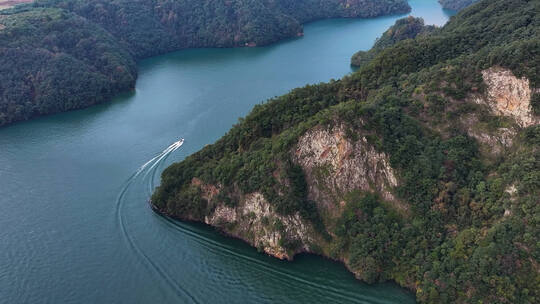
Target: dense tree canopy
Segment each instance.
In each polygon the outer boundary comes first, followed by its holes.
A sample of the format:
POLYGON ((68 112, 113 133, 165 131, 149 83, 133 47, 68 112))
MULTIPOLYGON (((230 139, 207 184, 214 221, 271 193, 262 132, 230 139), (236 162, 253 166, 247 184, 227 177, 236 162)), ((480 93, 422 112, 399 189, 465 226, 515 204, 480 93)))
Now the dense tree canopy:
POLYGON ((0 22, 4 27, 0 32, 0 126, 14 121, 28 119, 35 116, 80 108, 108 100, 116 93, 133 88, 137 74, 134 60, 128 51, 119 44, 113 36, 98 26, 81 17, 67 11, 51 8, 40 8, 17 13, 0 15, 0 22))
POLYGON ((284 38, 296 36, 302 32, 302 23, 317 19, 335 17, 372 17, 386 14, 407 12, 409 8, 405 0, 375 0, 355 1, 333 0, 277 0, 273 1, 263 0, 161 0, 157 1, 141 0, 134 1, 118 0, 43 0, 37 2, 35 6, 58 7, 72 11, 103 27, 126 44, 138 56, 147 56, 187 47, 226 47, 269 44, 284 38))
POLYGON ((9 123, 45 114, 80 108, 108 100, 115 94, 133 88, 137 75, 133 60, 176 50, 193 47, 230 47, 263 45, 302 34, 302 23, 317 19, 335 17, 372 17, 380 15, 406 12, 410 9, 405 0, 364 0, 360 1, 330 0, 153 0, 39 0, 31 4, 22 5, 10 10, 0 11, 0 126, 9 123))
POLYGON ((462 9, 479 0, 439 0, 439 3, 446 9, 455 10, 457 11, 462 9))
POLYGON ((195 177, 209 184, 222 185, 219 201, 227 197, 234 202, 236 193, 262 192, 278 213, 285 214, 298 212, 325 236, 317 252, 344 261, 364 281, 373 282, 391 279, 416 291, 418 301, 433 303, 535 303, 540 300, 538 259, 540 252, 539 198, 540 194, 540 125, 520 128, 515 122, 496 115, 471 100, 472 94, 482 94, 485 89, 481 72, 494 66, 509 69, 518 77, 528 77, 532 89, 539 87, 540 29, 540 2, 524 0, 484 0, 464 10, 443 27, 411 39, 392 41, 372 54, 373 58, 365 63, 353 74, 338 81, 301 88, 257 106, 221 139, 164 171, 161 184, 152 197, 154 207, 164 213, 181 218, 202 219, 211 213, 216 202, 202 198, 190 182, 195 177), (300 136, 315 126, 328 126, 336 123, 349 125, 348 136, 353 140, 364 133, 370 144, 389 155, 390 164, 398 173, 399 185, 394 191, 398 198, 408 205, 409 214, 400 213, 377 194, 354 191, 339 198, 347 204, 337 221, 320 214, 316 203, 306 199, 305 183, 290 153, 300 136), (490 136, 508 128, 515 130, 513 145, 494 157, 491 147, 471 136, 471 130, 490 136), (465 116, 477 119, 477 125, 466 124, 465 116))
POLYGON ((419 35, 429 33, 436 29, 434 26, 425 26, 422 18, 416 18, 409 16, 410 17, 398 20, 394 25, 384 32, 382 36, 378 38, 373 47, 368 51, 360 51, 354 54, 351 59, 351 65, 355 67, 360 67, 366 64, 377 55, 376 54, 386 48, 400 41, 407 39, 412 39, 419 35))

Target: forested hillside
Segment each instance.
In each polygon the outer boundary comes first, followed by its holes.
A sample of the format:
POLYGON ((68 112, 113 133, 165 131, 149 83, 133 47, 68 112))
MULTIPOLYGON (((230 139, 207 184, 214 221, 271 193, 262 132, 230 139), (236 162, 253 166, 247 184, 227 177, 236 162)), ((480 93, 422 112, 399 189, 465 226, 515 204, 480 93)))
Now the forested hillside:
POLYGON ((407 18, 398 20, 398 21, 378 38, 373 47, 368 51, 360 51, 354 54, 351 59, 351 65, 355 67, 360 67, 368 63, 382 50, 398 42, 407 39, 412 39, 421 34, 426 34, 435 30, 435 26, 425 26, 423 19, 410 16, 407 18))
MULTIPOLYGON (((161 184, 152 197, 153 208, 162 214, 185 220, 201 221, 248 242, 262 251, 277 257, 290 259, 298 252, 312 252, 342 261, 359 279, 369 282, 392 280, 415 291, 418 301, 426 303, 537 303, 540 299, 539 237, 540 185, 540 2, 529 0, 480 0, 477 4, 465 9, 441 29, 381 47, 357 72, 338 81, 301 88, 257 106, 221 139, 164 171, 161 184)), ((419 23, 409 19, 398 24, 419 23)))
POLYGON ((479 0, 439 0, 439 2, 444 7, 442 8, 453 10, 460 10, 479 0))
POLYGON ((313 20, 334 17, 373 17, 387 14, 404 13, 410 10, 405 0, 365 0, 361 1, 329 0, 279 0, 275 1, 261 0, 234 0, 230 1, 220 0, 161 0, 157 1, 143 0, 132 1, 122 0, 45 0, 37 3, 38 6, 57 7, 72 11, 103 27, 127 45, 139 57, 145 57, 172 50, 189 47, 230 47, 250 45, 264 45, 301 34, 302 30, 302 23, 313 20))
POLYGON ((14 13, 4 13, 0 15, 0 126, 16 121, 28 119, 40 115, 80 108, 108 100, 115 94, 134 87, 137 74, 134 60, 130 53, 118 43, 114 37, 100 27, 77 15, 66 11, 52 8, 40 8, 14 13))
POLYGON ((10 8, 19 4, 31 2, 34 0, 0 0, 0 10, 10 8))
POLYGON ((0 12, 0 126, 41 115, 80 108, 108 100, 114 95, 134 87, 136 75, 134 60, 185 48, 198 47, 229 47, 265 45, 282 39, 302 35, 302 23, 317 19, 335 17, 372 17, 387 14, 405 13, 411 9, 404 0, 190 0, 43 0, 0 12))

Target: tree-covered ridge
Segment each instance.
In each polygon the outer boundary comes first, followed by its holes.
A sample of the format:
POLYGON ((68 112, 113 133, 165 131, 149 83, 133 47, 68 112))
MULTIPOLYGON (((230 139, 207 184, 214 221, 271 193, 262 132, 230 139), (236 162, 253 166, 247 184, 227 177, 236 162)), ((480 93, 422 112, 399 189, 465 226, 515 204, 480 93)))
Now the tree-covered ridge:
POLYGON ((232 47, 250 45, 264 45, 301 34, 302 30, 302 23, 318 19, 337 17, 373 17, 387 14, 404 13, 411 10, 405 0, 368 0, 356 1, 334 0, 272 0, 160 0, 156 1, 144 0, 131 1, 121 0, 43 0, 33 4, 36 6, 57 7, 72 11, 103 27, 127 45, 139 58, 182 48, 193 47, 232 47))
POLYGON ((444 7, 442 8, 458 11, 472 4, 479 0, 439 0, 439 2, 444 7))
POLYGON ((0 88, 0 126, 19 120, 24 120, 37 116, 80 108, 108 100, 117 93, 134 87, 137 74, 135 63, 130 53, 118 43, 114 37, 100 27, 77 15, 58 9, 41 8, 11 14, 7 13, 0 15, 0 88))
MULTIPOLYGON (((508 68, 516 76, 529 78, 532 91, 539 87, 540 29, 540 2, 524 0, 485 0, 464 10, 441 29, 384 48, 352 75, 338 81, 301 88, 256 107, 221 139, 164 171, 161 184, 152 197, 153 206, 162 213, 183 219, 204 220, 220 205, 235 206, 243 193, 261 192, 278 214, 299 214, 314 226, 316 244, 309 247, 311 251, 344 261, 358 277, 368 282, 391 280, 414 290, 419 301, 429 303, 535 303, 539 301, 540 271, 539 267, 540 125, 522 128, 512 119, 494 115, 484 106, 473 101, 487 91, 481 73, 492 67, 508 68), (306 199, 306 177, 291 153, 302 136, 315 128, 329 128, 338 124, 347 126, 347 141, 357 141, 364 137, 370 145, 389 156, 389 163, 396 172, 399 183, 393 191, 399 201, 408 207, 406 214, 381 198, 381 194, 353 191, 336 198, 335 206, 346 205, 338 218, 327 215, 319 203, 306 199), (482 138, 493 138, 507 130, 512 132, 512 142, 495 154, 495 141, 483 142, 482 138), (208 199, 192 178, 221 187, 219 196, 208 199)), ((287 239, 284 243, 293 253, 298 251, 298 240, 287 239)), ((324 182, 326 168, 321 168, 319 175, 324 182)), ((235 227, 222 226, 228 232, 235 227)), ((538 100, 538 90, 531 99, 538 100)))
POLYGON ((133 60, 185 48, 198 47, 228 47, 262 45, 302 34, 302 22, 318 19, 334 17, 372 17, 385 14, 404 13, 410 9, 405 0, 296 0, 139 0, 42 0, 0 12, 0 126, 41 115, 81 108, 105 101, 118 93, 134 87, 137 74, 133 60))
POLYGON ((384 49, 400 41, 407 39, 412 39, 421 34, 427 34, 431 32, 435 29, 435 26, 425 26, 422 18, 415 18, 411 16, 407 18, 397 20, 395 24, 386 31, 385 31, 381 37, 377 39, 373 47, 368 51, 360 51, 354 54, 351 59, 351 65, 355 67, 360 67, 369 62, 377 54, 384 49))

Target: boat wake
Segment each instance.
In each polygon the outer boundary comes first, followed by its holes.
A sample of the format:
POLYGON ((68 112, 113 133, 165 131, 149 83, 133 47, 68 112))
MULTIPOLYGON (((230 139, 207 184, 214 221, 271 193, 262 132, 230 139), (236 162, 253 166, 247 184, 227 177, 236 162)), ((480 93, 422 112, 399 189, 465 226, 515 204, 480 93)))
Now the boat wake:
POLYGON ((185 289, 174 281, 174 279, 147 255, 136 243, 133 237, 129 234, 126 223, 124 212, 123 212, 126 200, 126 195, 131 185, 139 178, 146 179, 150 173, 153 178, 159 167, 167 158, 171 154, 182 146, 184 142, 184 138, 172 144, 156 156, 151 159, 138 168, 136 172, 129 177, 122 188, 116 200, 116 218, 122 234, 128 245, 144 264, 153 271, 160 277, 175 291, 178 296, 182 297, 182 295, 190 299, 194 304, 199 302, 185 289))
POLYGON ((138 176, 141 173, 149 166, 150 166, 149 170, 147 170, 147 174, 149 172, 160 163, 165 158, 170 154, 175 151, 183 145, 184 141, 184 139, 182 139, 172 144, 156 156, 148 161, 140 167, 139 168, 134 175, 134 177, 138 176))
MULTIPOLYGON (((172 144, 138 168, 125 182, 116 200, 116 220, 124 239, 131 250, 139 261, 166 283, 181 301, 190 301, 195 304, 200 302, 167 272, 167 266, 161 265, 149 255, 137 241, 135 235, 130 234, 129 226, 134 225, 132 221, 127 221, 126 211, 127 195, 131 188, 134 192, 142 184, 145 189, 143 200, 147 201, 155 187, 155 180, 159 170, 171 154, 179 149, 183 144, 183 139, 172 144)), ((265 274, 277 281, 293 281, 317 292, 324 292, 327 296, 331 295, 335 299, 351 303, 378 303, 376 299, 363 295, 359 295, 328 284, 323 284, 306 277, 299 276, 294 273, 280 267, 276 267, 253 256, 244 254, 231 245, 215 240, 187 224, 175 221, 167 217, 157 217, 171 233, 186 237, 204 247, 206 251, 229 259, 229 261, 236 260, 238 265, 242 265, 243 269, 249 268, 265 274)), ((141 202, 142 198, 136 198, 137 203, 141 202)))

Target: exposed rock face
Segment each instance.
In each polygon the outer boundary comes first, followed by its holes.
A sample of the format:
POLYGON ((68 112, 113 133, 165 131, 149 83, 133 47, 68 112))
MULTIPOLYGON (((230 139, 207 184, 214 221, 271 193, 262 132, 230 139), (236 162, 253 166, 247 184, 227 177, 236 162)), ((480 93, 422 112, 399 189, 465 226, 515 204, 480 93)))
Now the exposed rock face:
POLYGON ((478 118, 476 113, 469 113, 460 117, 460 121, 467 131, 467 134, 477 140, 480 145, 481 152, 486 155, 498 155, 504 152, 508 148, 512 146, 515 137, 517 133, 516 127, 506 128, 499 128, 495 130, 489 130, 481 127, 481 123, 478 118))
MULTIPOLYGON (((355 143, 346 137, 346 126, 339 124, 330 129, 321 127, 317 127, 305 133, 300 139, 294 151, 293 158, 304 170, 309 188, 308 198, 316 202, 319 208, 323 208, 332 215, 339 213, 341 208, 336 208, 335 204, 341 202, 344 195, 354 190, 359 190, 380 193, 385 200, 397 202, 391 191, 393 187, 397 186, 397 180, 393 170, 389 164, 388 156, 384 153, 378 152, 362 135, 355 143)), ((401 209, 407 207, 397 204, 401 209)))
MULTIPOLYGON (((407 209, 396 200, 391 191, 397 184, 397 180, 386 154, 376 151, 374 147, 368 143, 366 137, 360 137, 355 143, 346 137, 346 126, 340 124, 330 128, 315 127, 304 134, 291 152, 294 160, 303 168, 309 189, 308 198, 314 201, 320 209, 332 218, 339 217, 344 206, 343 195, 355 190, 378 192, 387 200, 395 202, 399 208, 407 209)), ((244 240, 270 255, 283 259, 291 259, 297 252, 311 252, 311 244, 317 244, 318 240, 313 239, 316 235, 313 226, 301 217, 299 213, 285 216, 277 213, 261 192, 237 194, 237 204, 230 206, 217 200, 221 187, 204 183, 195 177, 190 185, 201 189, 201 196, 214 206, 213 211, 203 219, 206 224, 217 227, 229 234, 244 240)), ((278 179, 279 183, 288 184, 287 180, 278 179)))
POLYGON ((487 104, 495 114, 508 116, 514 118, 521 127, 527 127, 539 123, 539 119, 533 115, 531 104, 531 97, 534 92, 530 87, 529 79, 525 78, 516 78, 510 70, 497 67, 492 68, 482 71, 483 79, 487 87, 486 96, 477 99, 475 102, 487 104))
POLYGON ((482 71, 483 80, 486 87, 486 92, 482 95, 477 95, 472 98, 472 102, 487 106, 489 111, 496 115, 508 117, 515 121, 516 124, 510 124, 497 129, 490 129, 483 126, 478 117, 477 113, 471 113, 460 116, 461 122, 467 131, 468 135, 476 139, 481 145, 481 151, 486 154, 497 155, 503 153, 508 148, 512 146, 515 136, 519 131, 520 127, 526 127, 540 123, 540 117, 534 115, 531 103, 533 94, 540 92, 538 89, 531 88, 529 80, 525 77, 517 78, 510 70, 499 67, 493 67, 486 70, 482 71))
POLYGON ((311 226, 303 221, 299 214, 284 216, 277 214, 261 193, 255 192, 243 196, 240 203, 234 207, 229 207, 223 204, 219 203, 211 215, 205 217, 205 223, 222 229, 231 235, 244 240, 262 250, 266 253, 281 259, 291 259, 295 253, 303 251, 309 251, 308 243, 309 245, 312 241, 309 235, 313 235, 311 226), (294 252, 290 252, 284 248, 284 244, 293 242, 297 245, 294 252))
POLYGON ((220 191, 220 185, 217 186, 209 184, 205 184, 204 182, 197 178, 193 178, 192 181, 192 185, 198 187, 202 190, 201 193, 202 198, 208 201, 211 201, 220 191))
POLYGON ((484 132, 480 132, 473 129, 468 129, 468 134, 474 138, 485 147, 489 147, 489 153, 497 155, 501 153, 506 148, 512 146, 514 136, 516 135, 516 131, 512 129, 506 128, 499 128, 495 134, 492 134, 484 132))

